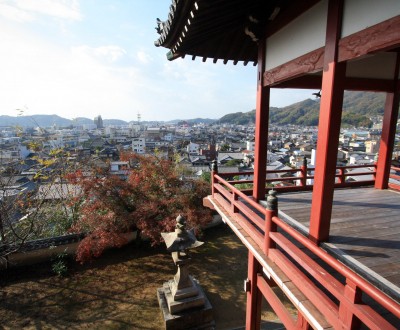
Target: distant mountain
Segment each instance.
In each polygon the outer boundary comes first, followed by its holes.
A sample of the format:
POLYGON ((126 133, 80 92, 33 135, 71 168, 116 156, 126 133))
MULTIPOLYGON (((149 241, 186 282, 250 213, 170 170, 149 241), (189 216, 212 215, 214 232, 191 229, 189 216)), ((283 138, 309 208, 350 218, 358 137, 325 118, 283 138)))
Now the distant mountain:
MULTIPOLYGON (((43 128, 48 127, 55 125, 59 127, 67 127, 73 125, 85 125, 94 124, 93 119, 82 117, 78 117, 71 120, 61 117, 57 115, 43 115, 21 116, 12 116, 0 115, 0 126, 11 126, 34 127, 38 126, 43 128)), ((166 122, 160 121, 143 121, 140 123, 151 125, 158 125, 163 123, 176 124, 183 121, 189 124, 193 124, 204 123, 208 124, 216 121, 215 119, 211 119, 195 118, 196 119, 180 120, 175 120, 166 122)), ((103 119, 104 126, 112 125, 119 126, 127 125, 130 123, 138 123, 134 121, 128 122, 123 120, 115 119, 103 119)))
MULTIPOLYGON (((72 122, 76 125, 85 125, 92 124, 94 123, 93 119, 89 119, 84 117, 76 117, 78 118, 74 118, 71 122, 72 122)), ((103 121, 104 123, 104 120, 103 121)))
POLYGON ((375 116, 379 115, 382 116, 384 112, 385 93, 359 92, 345 92, 345 96, 343 102, 343 107, 344 111, 354 113, 361 114, 359 115, 375 116))
MULTIPOLYGON (((49 127, 55 125, 59 127, 67 127, 73 125, 83 125, 94 124, 93 119, 83 118, 85 117, 79 117, 72 120, 61 117, 57 115, 43 115, 21 116, 17 116, 17 117, 1 115, 0 118, 0 126, 11 126, 34 127, 49 127)), ((129 124, 125 121, 117 119, 104 119, 103 122, 104 126, 111 125, 126 125, 129 124)))
MULTIPOLYGON (((371 117, 379 116, 383 116, 385 95, 383 93, 351 92, 345 92, 343 103, 343 109, 342 122, 347 125, 358 127, 368 127, 372 125, 371 117)), ((282 108, 270 107, 270 120, 271 124, 284 125, 292 124, 297 125, 314 126, 318 125, 320 99, 308 99, 282 108)), ((49 127, 55 124, 59 127, 66 127, 72 125, 80 125, 93 124, 93 120, 82 117, 76 118, 72 120, 66 119, 56 115, 43 115, 21 116, 15 117, 2 115, 0 118, 0 126, 49 127)), ((156 125, 164 123, 175 124, 181 123, 193 124, 204 123, 208 124, 216 122, 233 124, 246 125, 255 123, 255 110, 247 112, 240 112, 228 114, 218 120, 199 118, 184 120, 176 120, 165 122, 141 122, 144 124, 152 124, 156 125)), ((128 125, 126 121, 115 119, 103 119, 104 125, 128 125)))
POLYGON ((199 124, 201 123, 208 124, 216 122, 218 120, 206 118, 196 118, 194 119, 190 119, 186 121, 190 123, 191 124, 199 124))
POLYGON ((286 107, 280 108, 271 109, 270 114, 270 119, 271 123, 281 125, 285 125, 292 124, 310 126, 317 126, 318 124, 319 109, 320 105, 319 99, 315 100, 308 99, 303 101, 296 103, 286 107))
POLYGON ((219 123, 223 124, 224 123, 240 125, 244 125, 253 124, 255 123, 255 110, 253 110, 248 112, 242 113, 244 112, 239 112, 228 114, 219 119, 219 123))
POLYGON ((49 127, 55 124, 58 126, 68 126, 72 124, 71 120, 63 118, 57 115, 41 115, 23 116, 19 116, 15 117, 0 115, 0 126, 12 126, 35 127, 49 127))
POLYGON ((209 124, 213 123, 217 121, 216 119, 202 118, 197 118, 193 119, 189 119, 185 120, 177 119, 166 122, 166 123, 171 124, 177 124, 181 122, 185 122, 190 125, 203 123, 205 124, 209 124))
MULTIPOLYGON (((345 92, 343 103, 343 107, 342 122, 346 125, 360 127, 370 127, 372 124, 371 117, 383 115, 385 94, 381 93, 353 92, 345 92)), ((273 124, 282 125, 295 124, 293 125, 318 126, 319 114, 320 100, 309 99, 281 108, 270 107, 270 122, 273 124)), ((241 112, 229 114, 222 117, 218 122, 225 123, 247 125, 255 122, 255 110, 243 113, 241 112)))

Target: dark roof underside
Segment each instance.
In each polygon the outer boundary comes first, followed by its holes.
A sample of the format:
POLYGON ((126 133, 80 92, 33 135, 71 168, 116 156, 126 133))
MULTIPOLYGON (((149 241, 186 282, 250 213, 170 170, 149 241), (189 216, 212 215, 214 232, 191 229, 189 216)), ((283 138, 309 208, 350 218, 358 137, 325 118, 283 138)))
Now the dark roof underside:
POLYGON ((155 43, 156 46, 161 46, 171 49, 167 56, 170 60, 187 55, 200 57, 204 60, 211 59, 215 62, 220 59, 226 62, 231 59, 235 64, 239 61, 257 63, 257 37, 265 28, 266 23, 279 4, 286 1, 274 0, 173 0, 167 20, 161 24, 160 37, 155 43))

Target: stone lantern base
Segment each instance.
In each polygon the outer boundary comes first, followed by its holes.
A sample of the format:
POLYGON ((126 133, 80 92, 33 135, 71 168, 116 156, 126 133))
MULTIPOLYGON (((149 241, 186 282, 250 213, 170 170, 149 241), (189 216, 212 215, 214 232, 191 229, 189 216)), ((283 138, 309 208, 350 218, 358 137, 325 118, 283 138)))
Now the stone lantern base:
POLYGON ((165 327, 166 330, 196 329, 201 330, 206 329, 208 330, 215 329, 215 323, 213 319, 213 314, 212 307, 199 283, 190 276, 190 280, 192 281, 194 290, 189 290, 193 292, 196 291, 196 294, 188 297, 184 297, 180 299, 174 299, 171 290, 173 287, 172 281, 164 283, 163 287, 157 289, 157 294, 160 307, 163 315, 165 327))

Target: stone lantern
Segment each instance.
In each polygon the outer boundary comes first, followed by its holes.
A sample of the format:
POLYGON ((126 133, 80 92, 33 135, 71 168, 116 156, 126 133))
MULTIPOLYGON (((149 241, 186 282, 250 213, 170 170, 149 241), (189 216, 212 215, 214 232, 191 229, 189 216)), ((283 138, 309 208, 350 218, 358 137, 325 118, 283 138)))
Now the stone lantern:
POLYGON ((174 232, 161 234, 164 239, 168 251, 171 252, 174 263, 177 267, 177 272, 174 278, 163 284, 163 287, 157 290, 158 300, 163 313, 166 329, 200 329, 214 329, 214 323, 212 313, 212 308, 199 283, 193 277, 189 275, 188 268, 191 259, 187 250, 201 246, 204 243, 197 240, 194 234, 194 230, 186 230, 186 222, 184 217, 180 215, 176 219, 176 226, 174 232))

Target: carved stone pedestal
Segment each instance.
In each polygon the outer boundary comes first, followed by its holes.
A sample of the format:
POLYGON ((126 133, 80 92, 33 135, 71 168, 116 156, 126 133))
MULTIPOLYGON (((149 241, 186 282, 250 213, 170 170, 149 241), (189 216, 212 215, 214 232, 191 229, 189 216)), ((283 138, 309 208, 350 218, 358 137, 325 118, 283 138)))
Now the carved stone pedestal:
POLYGON ((185 329, 196 330, 194 329, 203 330, 208 330, 215 329, 215 323, 213 319, 213 314, 212 307, 203 290, 197 281, 190 277, 195 289, 198 293, 194 296, 183 298, 179 300, 174 300, 170 289, 172 280, 163 284, 163 288, 158 288, 157 293, 159 304, 163 315, 165 327, 166 330, 181 330, 185 329))

